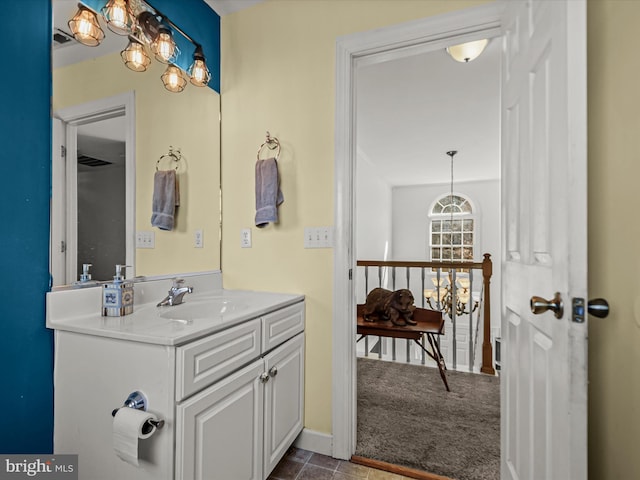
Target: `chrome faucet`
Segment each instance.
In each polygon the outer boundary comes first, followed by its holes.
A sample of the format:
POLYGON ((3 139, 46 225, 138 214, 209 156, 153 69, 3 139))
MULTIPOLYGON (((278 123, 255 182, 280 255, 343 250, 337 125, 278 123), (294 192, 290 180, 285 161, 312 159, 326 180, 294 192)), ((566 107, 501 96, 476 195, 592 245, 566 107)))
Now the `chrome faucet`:
POLYGON ((183 302, 183 298, 186 293, 193 293, 193 287, 184 287, 184 280, 176 278, 177 279, 173 279, 173 284, 169 291, 167 296, 162 301, 157 304, 157 306, 173 306, 181 304, 183 302))

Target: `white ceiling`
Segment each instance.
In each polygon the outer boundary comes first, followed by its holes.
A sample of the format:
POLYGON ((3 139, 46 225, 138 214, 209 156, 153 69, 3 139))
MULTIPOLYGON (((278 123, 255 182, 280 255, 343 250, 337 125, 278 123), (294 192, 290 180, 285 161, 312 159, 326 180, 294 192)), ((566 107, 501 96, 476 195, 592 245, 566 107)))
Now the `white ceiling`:
POLYGON ((392 186, 449 182, 451 165, 447 150, 459 151, 454 160, 454 176, 456 182, 499 178, 499 72, 500 50, 499 40, 492 40, 479 58, 466 64, 455 62, 443 49, 360 67, 357 72, 357 145, 360 158, 373 163, 381 176, 392 186))
POLYGON ((247 8, 265 0, 204 0, 218 15, 222 16, 247 8))
MULTIPOLYGON (((450 179, 450 161, 446 151, 458 150, 454 163, 455 182, 499 178, 499 80, 500 42, 494 38, 480 57, 466 64, 456 62, 442 49, 407 56, 406 52, 386 55, 387 61, 364 62, 357 72, 357 144, 359 159, 371 162, 379 172, 379 176, 393 185, 436 183, 447 183, 450 179)), ((99 47, 86 47, 74 41, 54 49, 53 60, 54 68, 124 49, 126 45, 126 37, 116 35, 106 29, 105 39, 99 47)), ((54 26, 68 32, 67 22, 77 10, 77 0, 53 0, 54 26)), ((255 5, 264 0, 204 0, 221 16, 255 5)))

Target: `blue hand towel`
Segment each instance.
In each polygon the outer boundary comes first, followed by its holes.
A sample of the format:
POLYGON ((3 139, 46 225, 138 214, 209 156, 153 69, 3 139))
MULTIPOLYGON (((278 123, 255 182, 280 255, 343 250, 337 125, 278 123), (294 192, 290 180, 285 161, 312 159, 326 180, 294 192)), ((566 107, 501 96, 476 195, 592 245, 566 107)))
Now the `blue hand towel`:
POLYGON ((165 171, 156 171, 154 178, 154 187, 152 203, 152 208, 151 225, 162 230, 172 230, 174 226, 175 208, 179 203, 177 196, 177 179, 175 170, 167 170, 165 171))
POLYGON ((258 228, 263 228, 270 222, 277 222, 278 218, 277 207, 285 200, 279 186, 277 163, 275 157, 263 160, 258 160, 255 169, 255 182, 256 208, 255 223, 258 228))

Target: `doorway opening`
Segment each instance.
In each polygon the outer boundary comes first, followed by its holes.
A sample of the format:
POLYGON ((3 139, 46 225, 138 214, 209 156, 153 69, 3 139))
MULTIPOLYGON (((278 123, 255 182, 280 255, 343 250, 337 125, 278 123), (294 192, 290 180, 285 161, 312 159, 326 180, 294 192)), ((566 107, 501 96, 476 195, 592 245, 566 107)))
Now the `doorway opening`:
MULTIPOLYGON (((84 264, 91 265, 92 280, 108 280, 113 276, 115 264, 133 266, 135 253, 134 235, 135 227, 135 139, 134 93, 123 94, 63 109, 55 113, 52 155, 52 192, 51 269, 54 287, 70 284, 78 280, 84 264)), ((135 272, 130 268, 127 277, 135 276, 135 272)))
POLYGON ((355 322, 343 322, 344 317, 355 319, 356 298, 354 283, 351 279, 356 266, 357 242, 354 220, 356 216, 356 159, 358 155, 356 144, 357 120, 355 113, 358 68, 362 65, 382 62, 391 57, 415 55, 419 51, 425 52, 443 50, 446 46, 482 38, 498 37, 500 33, 499 9, 495 4, 480 7, 410 23, 389 29, 383 32, 367 32, 339 40, 337 51, 336 127, 336 235, 334 292, 333 433, 333 457, 348 459, 355 451, 357 434, 356 427, 357 396, 356 391, 356 371, 355 322))

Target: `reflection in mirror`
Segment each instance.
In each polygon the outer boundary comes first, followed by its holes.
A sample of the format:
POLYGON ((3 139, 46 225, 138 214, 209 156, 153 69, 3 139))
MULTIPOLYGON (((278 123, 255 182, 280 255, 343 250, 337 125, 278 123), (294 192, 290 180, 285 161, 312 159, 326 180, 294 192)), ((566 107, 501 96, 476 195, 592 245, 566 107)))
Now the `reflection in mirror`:
MULTIPOLYGON (((110 40, 123 42, 119 47, 101 52, 102 46, 89 48, 72 41, 53 47, 53 116, 60 117, 60 112, 92 102, 127 95, 132 99, 131 136, 134 162, 131 188, 131 199, 124 202, 126 222, 131 222, 129 233, 124 233, 126 243, 131 245, 132 254, 127 253, 127 277, 162 275, 219 270, 220 261, 220 95, 209 87, 196 87, 190 84, 180 93, 167 92, 160 79, 166 66, 154 60, 145 72, 134 72, 125 67, 119 53, 126 47, 127 38, 109 34, 110 40), (174 230, 163 231, 151 226, 153 179, 158 159, 168 153, 170 146, 181 150, 182 158, 177 174, 180 187, 180 205, 176 210, 174 230), (135 244, 136 233, 153 238, 153 246, 135 244), (71 62, 73 48, 85 56, 89 51, 94 57, 71 62), (195 231, 202 232, 203 244, 197 249, 194 244, 195 231)), ((105 221, 92 218, 95 223, 101 223, 108 230, 100 234, 90 226, 89 231, 95 238, 81 248, 82 224, 77 224, 77 234, 61 220, 52 217, 52 268, 54 285, 69 284, 77 280, 83 263, 92 263, 93 278, 101 280, 113 277, 115 254, 108 253, 119 241, 109 237, 121 222, 110 224, 110 220, 123 215, 113 213, 105 221), (77 237, 77 251, 73 255, 74 268, 64 275, 56 274, 57 251, 73 244, 77 237), (56 232, 71 232, 72 238, 64 239, 65 233, 56 238, 56 232), (106 265, 106 277, 99 265, 101 257, 106 265), (91 252, 92 260, 86 261, 85 251, 91 252)), ((67 17, 78 7, 73 1, 54 0, 54 28, 66 28, 67 17), (63 13, 63 20, 57 19, 57 4, 67 5, 69 11, 63 13)), ((100 152, 84 153, 80 146, 83 135, 101 137, 104 127, 98 123, 97 132, 85 133, 86 122, 76 124, 78 132, 78 152, 100 159, 106 146, 100 146, 100 152)), ((115 200, 110 200, 93 187, 89 197, 110 211, 115 211, 115 200)), ((53 178, 53 203, 60 202, 60 182, 53 178)), ((111 181, 102 180, 101 187, 111 193, 121 188, 111 187, 111 181)), ((107 172, 106 167, 92 167, 94 171, 107 172)), ((79 166, 78 182, 83 174, 84 166, 79 166)), ((63 186, 62 198, 69 192, 63 186)), ((78 205, 78 213, 84 210, 84 205, 78 205)), ((116 263, 126 263, 120 257, 116 263)))
POLYGON ((76 279, 80 277, 83 264, 91 264, 91 273, 94 280, 110 280, 114 274, 114 264, 125 264, 126 256, 125 220, 126 216, 125 203, 125 126, 124 117, 120 116, 78 126, 77 133, 77 254, 76 279))

